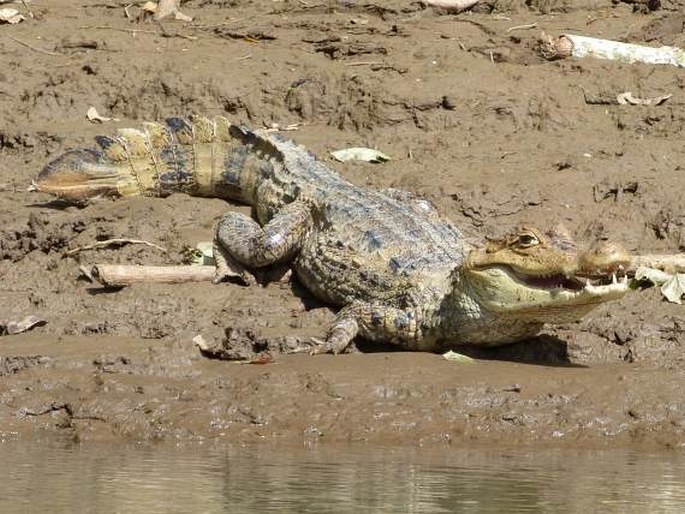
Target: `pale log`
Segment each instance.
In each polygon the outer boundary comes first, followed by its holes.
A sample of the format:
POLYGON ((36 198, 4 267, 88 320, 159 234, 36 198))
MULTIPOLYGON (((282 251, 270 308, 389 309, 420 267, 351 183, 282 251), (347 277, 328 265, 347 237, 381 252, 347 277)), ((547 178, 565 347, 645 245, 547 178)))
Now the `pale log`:
POLYGON ((171 284, 204 281, 208 282, 213 280, 215 272, 214 266, 156 266, 99 264, 92 267, 90 275, 103 285, 112 287, 125 286, 137 283, 167 283, 171 284))
POLYGON ((634 256, 631 259, 630 271, 635 271, 640 267, 657 269, 662 270, 668 273, 685 273, 685 253, 678 254, 653 254, 634 256))

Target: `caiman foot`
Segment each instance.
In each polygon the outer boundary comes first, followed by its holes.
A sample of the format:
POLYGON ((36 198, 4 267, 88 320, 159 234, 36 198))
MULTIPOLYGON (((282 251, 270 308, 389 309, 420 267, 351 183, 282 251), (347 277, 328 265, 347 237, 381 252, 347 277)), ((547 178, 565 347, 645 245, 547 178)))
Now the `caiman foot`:
POLYGON ((233 259, 229 252, 224 249, 222 245, 215 240, 213 246, 213 253, 216 264, 215 274, 212 283, 217 284, 225 281, 236 280, 247 286, 251 286, 257 283, 255 276, 248 272, 246 268, 233 259))
POLYGON ((376 341, 389 341, 409 349, 419 349, 419 343, 424 337, 421 326, 421 316, 420 312, 410 308, 406 309, 399 309, 394 307, 355 301, 342 309, 336 317, 329 331, 325 340, 312 339, 315 347, 310 350, 310 354, 332 353, 337 354, 342 353, 346 350, 357 335, 376 341))
POLYGON ((348 348, 352 341, 359 331, 359 326, 352 309, 346 308, 341 311, 331 327, 325 340, 314 338, 310 339, 315 346, 310 351, 310 355, 314 355, 327 353, 338 354, 342 353, 348 348))
POLYGON ((248 285, 272 280, 269 272, 259 273, 260 270, 290 262, 297 253, 308 236, 313 223, 311 211, 312 207, 308 202, 296 200, 280 209, 269 222, 262 227, 258 222, 239 212, 229 212, 224 215, 217 226, 214 241, 214 253, 217 266, 215 282, 227 279, 238 279, 248 285), (258 270, 258 279, 246 270, 258 270))

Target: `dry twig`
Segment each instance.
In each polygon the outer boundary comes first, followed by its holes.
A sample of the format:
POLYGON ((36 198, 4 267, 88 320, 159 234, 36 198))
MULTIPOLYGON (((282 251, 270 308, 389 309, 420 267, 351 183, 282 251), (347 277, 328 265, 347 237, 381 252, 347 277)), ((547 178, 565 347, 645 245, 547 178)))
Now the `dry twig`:
POLYGON ((384 63, 380 61, 360 61, 356 62, 351 62, 345 63, 345 66, 367 66, 365 65, 372 66, 383 65, 384 63))
POLYGON ((64 256, 72 256, 83 251, 119 245, 132 244, 141 244, 155 248, 166 254, 167 250, 153 243, 143 240, 120 238, 115 238, 101 241, 88 245, 69 250, 64 253, 64 256))
POLYGON ((57 52, 50 51, 37 47, 31 45, 10 35, 7 36, 7 37, 19 44, 34 51, 48 55, 53 56, 63 56, 64 54, 57 52))
POLYGON ((116 31, 127 32, 134 35, 138 33, 152 34, 157 35, 161 34, 157 31, 152 30, 134 29, 117 27, 107 26, 80 26, 81 29, 106 30, 111 30, 116 31))
POLYGON ((525 24, 511 27, 505 32, 510 33, 517 30, 524 30, 533 28, 537 27, 537 22, 532 22, 534 23, 525 24))

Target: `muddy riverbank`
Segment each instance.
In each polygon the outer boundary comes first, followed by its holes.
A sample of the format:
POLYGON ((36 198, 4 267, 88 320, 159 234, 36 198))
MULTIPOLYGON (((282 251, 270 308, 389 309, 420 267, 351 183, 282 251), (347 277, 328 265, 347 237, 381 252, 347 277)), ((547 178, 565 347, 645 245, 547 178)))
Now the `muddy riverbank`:
POLYGON ((540 337, 508 348, 473 353, 475 364, 451 364, 437 355, 400 352, 360 345, 361 352, 339 356, 278 356, 269 364, 249 365, 206 359, 191 341, 198 334, 215 341, 229 326, 269 338, 322 336, 334 313, 313 300, 295 281, 248 288, 233 284, 143 285, 110 291, 82 279, 79 267, 96 263, 179 264, 197 243, 211 239, 214 224, 226 209, 250 210, 218 200, 174 195, 164 199, 139 198, 70 208, 26 189, 44 164, 68 148, 90 146, 95 135, 173 115, 220 114, 252 126, 296 126, 286 134, 328 161, 330 151, 351 146, 376 147, 393 158, 386 164, 330 163, 351 181, 372 187, 397 187, 423 195, 465 230, 494 236, 522 222, 562 223, 580 240, 603 238, 621 241, 630 251, 673 252, 685 249, 682 149, 685 83, 678 68, 581 60, 544 62, 535 48, 539 34, 571 32, 651 44, 685 45, 674 4, 662 2, 660 10, 643 12, 630 4, 607 2, 488 3, 471 13, 447 15, 412 2, 271 2, 192 0, 181 5, 194 22, 154 21, 140 9, 115 2, 65 2, 32 2, 23 22, 0 26, 0 322, 36 315, 48 322, 25 334, 0 337, 0 433, 7 438, 60 433, 79 440, 225 439, 229 441, 347 441, 406 445, 479 444, 680 447, 683 441, 683 307, 667 303, 652 289, 601 308, 585 321, 548 330, 540 337), (585 99, 628 91, 639 97, 674 95, 659 106, 599 105, 585 99), (110 238, 141 238, 164 249, 143 245, 97 248, 66 257, 66 251, 110 238), (85 116, 90 106, 113 121, 90 123, 85 116))

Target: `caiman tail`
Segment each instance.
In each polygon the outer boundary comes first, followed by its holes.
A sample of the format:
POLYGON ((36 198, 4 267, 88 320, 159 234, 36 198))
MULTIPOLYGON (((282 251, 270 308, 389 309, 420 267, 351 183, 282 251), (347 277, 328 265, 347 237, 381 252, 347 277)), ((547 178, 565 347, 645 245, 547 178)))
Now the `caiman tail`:
POLYGON ((114 137, 104 136, 95 137, 100 149, 72 149, 46 165, 34 183, 34 190, 50 193, 66 200, 80 202, 96 197, 105 196, 121 197, 138 195, 160 197, 176 192, 183 192, 194 196, 217 197, 253 204, 255 178, 267 162, 282 161, 283 155, 270 138, 232 124, 225 117, 205 118, 198 115, 187 118, 168 118, 164 124, 153 122, 143 123, 143 130, 127 128, 119 129, 114 137))

